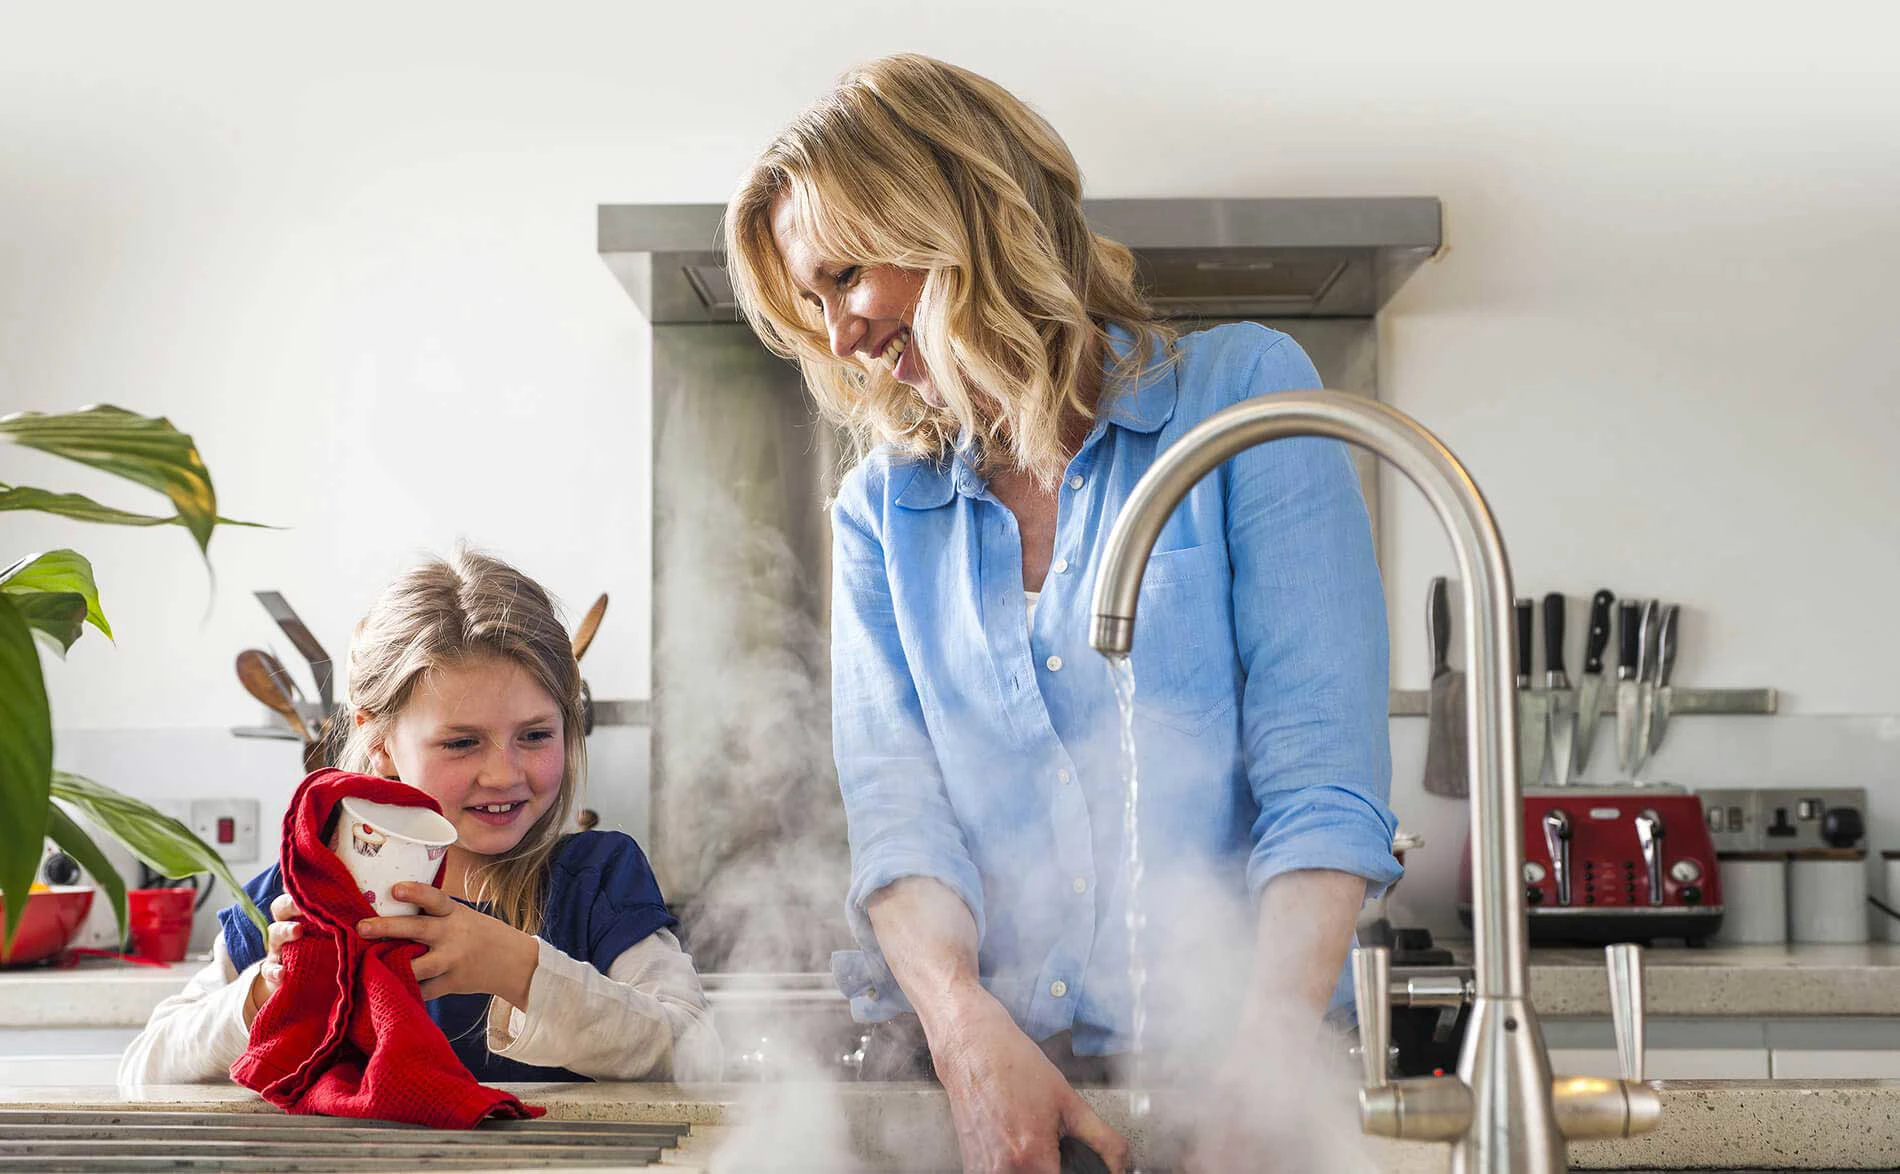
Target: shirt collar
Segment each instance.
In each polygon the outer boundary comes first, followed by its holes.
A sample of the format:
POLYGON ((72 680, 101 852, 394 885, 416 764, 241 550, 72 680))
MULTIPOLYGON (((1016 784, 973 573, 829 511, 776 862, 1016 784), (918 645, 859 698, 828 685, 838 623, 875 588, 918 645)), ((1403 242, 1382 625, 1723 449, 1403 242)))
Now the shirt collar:
MULTIPOLYGON (((1157 364, 1151 360, 1133 384, 1123 382, 1109 392, 1098 413, 1098 422, 1141 433, 1155 433, 1171 419, 1176 407, 1178 392, 1174 363, 1157 364)), ((954 455, 943 461, 917 460, 913 465, 910 479, 895 497, 896 505, 915 510, 938 508, 949 503, 953 495, 976 496, 985 491, 986 483, 966 459, 967 447, 961 440, 954 455)), ((1108 328, 1110 350, 1114 359, 1109 368, 1123 361, 1134 345, 1132 332, 1112 323, 1108 328)))
MULTIPOLYGON (((1178 389, 1174 362, 1165 362, 1166 355, 1156 356, 1152 354, 1146 359, 1134 383, 1122 382, 1113 388, 1098 412, 1098 419, 1131 431, 1150 433, 1158 431, 1172 419, 1177 403, 1178 389)), ((1134 340, 1130 331, 1118 325, 1110 324, 1108 330, 1113 361, 1110 367, 1123 362, 1133 348, 1134 340)))

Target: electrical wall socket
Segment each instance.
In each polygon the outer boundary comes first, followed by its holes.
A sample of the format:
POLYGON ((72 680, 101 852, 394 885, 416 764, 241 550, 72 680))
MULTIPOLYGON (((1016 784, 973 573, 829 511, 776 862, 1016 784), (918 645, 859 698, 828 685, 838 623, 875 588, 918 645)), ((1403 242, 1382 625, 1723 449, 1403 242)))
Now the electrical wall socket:
POLYGON ((192 800, 189 806, 189 824, 194 832, 228 861, 252 861, 259 858, 258 828, 260 807, 256 799, 231 798, 192 800))

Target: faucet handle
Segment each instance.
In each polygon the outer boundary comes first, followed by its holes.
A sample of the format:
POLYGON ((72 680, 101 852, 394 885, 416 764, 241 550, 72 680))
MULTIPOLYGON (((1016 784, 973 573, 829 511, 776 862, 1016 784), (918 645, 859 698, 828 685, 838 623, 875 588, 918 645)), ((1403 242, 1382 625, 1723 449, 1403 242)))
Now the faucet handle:
POLYGON ((1641 1083, 1644 1079, 1646 1037, 1643 951, 1641 946, 1631 943, 1608 945, 1605 950, 1608 975, 1609 997, 1622 1077, 1626 1081, 1641 1083))
POLYGON ((1387 1084, 1390 1042, 1390 949, 1384 946, 1355 947, 1352 954, 1352 971, 1365 1087, 1379 1088, 1387 1084))

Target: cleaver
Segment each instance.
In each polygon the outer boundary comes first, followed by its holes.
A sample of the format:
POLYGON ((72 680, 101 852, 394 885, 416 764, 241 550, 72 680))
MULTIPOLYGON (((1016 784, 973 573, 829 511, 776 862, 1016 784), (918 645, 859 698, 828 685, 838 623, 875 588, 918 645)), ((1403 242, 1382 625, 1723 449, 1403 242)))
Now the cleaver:
POLYGON ((1530 692, 1534 641, 1534 604, 1530 598, 1515 601, 1516 685, 1518 690, 1520 785, 1529 788, 1540 784, 1548 734, 1548 695, 1530 692))
POLYGON ((1428 737, 1423 785, 1425 792, 1446 797, 1461 798, 1469 795, 1467 732, 1465 728, 1465 673, 1450 668, 1449 657, 1451 618, 1448 584, 1444 576, 1432 579, 1427 595, 1426 616, 1432 671, 1427 701, 1428 737))

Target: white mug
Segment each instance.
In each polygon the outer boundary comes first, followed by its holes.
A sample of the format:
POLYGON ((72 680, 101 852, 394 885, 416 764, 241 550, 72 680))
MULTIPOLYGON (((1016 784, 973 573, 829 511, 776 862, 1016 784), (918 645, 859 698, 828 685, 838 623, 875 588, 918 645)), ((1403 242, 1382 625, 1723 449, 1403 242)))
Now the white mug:
POLYGON ((378 917, 412 916, 420 912, 418 905, 393 899, 388 891, 402 880, 432 884, 444 855, 458 838, 454 826, 443 816, 426 808, 377 803, 347 796, 340 801, 340 812, 330 846, 343 862, 378 917))

